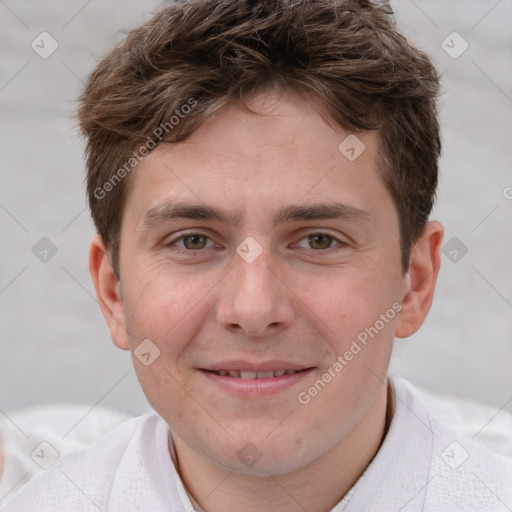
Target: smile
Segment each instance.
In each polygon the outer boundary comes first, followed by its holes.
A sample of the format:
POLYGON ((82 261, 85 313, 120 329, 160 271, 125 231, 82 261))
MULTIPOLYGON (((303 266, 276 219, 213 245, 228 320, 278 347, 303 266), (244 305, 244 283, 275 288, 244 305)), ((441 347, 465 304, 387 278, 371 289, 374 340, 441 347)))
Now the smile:
POLYGON ((283 370, 267 371, 257 372, 253 371, 231 370, 225 370, 213 371, 211 372, 221 376, 229 376, 229 377, 247 380, 260 379, 266 379, 276 377, 280 377, 284 375, 291 375, 296 373, 302 370, 295 370, 292 369, 288 370, 283 370))
POLYGON ((216 369, 202 369, 200 373, 209 380, 208 387, 212 384, 220 391, 246 399, 251 398, 261 398, 279 394, 298 385, 304 386, 304 380, 315 369, 312 367, 300 367, 285 369, 280 364, 281 368, 274 370, 269 369, 268 366, 264 370, 256 371, 252 369, 226 369, 219 365, 216 369))

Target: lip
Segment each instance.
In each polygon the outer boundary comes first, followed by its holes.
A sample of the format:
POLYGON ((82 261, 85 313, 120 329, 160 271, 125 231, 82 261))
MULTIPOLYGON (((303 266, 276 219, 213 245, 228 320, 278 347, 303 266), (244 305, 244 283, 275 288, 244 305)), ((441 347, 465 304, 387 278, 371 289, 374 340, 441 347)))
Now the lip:
POLYGON ((208 369, 200 369, 200 373, 218 388, 230 394, 243 398, 251 398, 266 397, 279 394, 293 387, 302 382, 315 369, 312 367, 307 367, 287 364, 279 366, 270 366, 266 363, 261 365, 249 364, 247 366, 231 364, 227 366, 224 363, 219 365, 215 365, 217 368, 212 367, 208 369), (226 370, 226 369, 261 372, 275 370, 295 370, 296 373, 257 379, 245 379, 212 373, 215 371, 226 370))

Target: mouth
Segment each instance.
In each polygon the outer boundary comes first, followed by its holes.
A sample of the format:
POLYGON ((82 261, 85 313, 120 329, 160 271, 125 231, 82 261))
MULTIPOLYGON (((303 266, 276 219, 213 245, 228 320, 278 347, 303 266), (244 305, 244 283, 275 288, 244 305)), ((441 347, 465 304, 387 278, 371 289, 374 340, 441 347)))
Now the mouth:
POLYGON ((304 368, 306 369, 298 370, 293 369, 283 370, 259 371, 229 370, 203 370, 220 376, 227 376, 238 379, 247 380, 264 379, 268 379, 276 377, 281 377, 285 375, 291 375, 305 371, 311 368, 304 368))
POLYGON ((243 398, 251 398, 266 397, 282 393, 301 383, 304 387, 304 379, 316 368, 283 363, 259 365, 242 364, 238 365, 233 364, 221 364, 213 368, 201 369, 200 373, 208 379, 208 385, 213 384, 222 391, 243 398))

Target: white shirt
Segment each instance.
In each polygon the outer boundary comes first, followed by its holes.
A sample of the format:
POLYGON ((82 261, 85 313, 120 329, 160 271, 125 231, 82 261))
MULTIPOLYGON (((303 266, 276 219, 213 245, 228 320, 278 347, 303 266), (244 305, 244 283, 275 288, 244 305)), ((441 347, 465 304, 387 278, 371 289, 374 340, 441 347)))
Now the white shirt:
MULTIPOLYGON (((441 426, 419 401, 413 387, 403 379, 391 379, 394 390, 395 412, 388 432, 380 449, 366 470, 345 497, 331 512, 450 512, 455 511, 512 512, 512 460, 499 455, 477 443, 453 433, 441 426)), ((128 421, 91 448, 62 457, 43 473, 35 477, 1 508, 1 512, 70 512, 127 512, 136 511, 159 512, 191 512, 196 511, 176 470, 173 446, 168 447, 169 429, 164 420, 153 412, 128 421)))

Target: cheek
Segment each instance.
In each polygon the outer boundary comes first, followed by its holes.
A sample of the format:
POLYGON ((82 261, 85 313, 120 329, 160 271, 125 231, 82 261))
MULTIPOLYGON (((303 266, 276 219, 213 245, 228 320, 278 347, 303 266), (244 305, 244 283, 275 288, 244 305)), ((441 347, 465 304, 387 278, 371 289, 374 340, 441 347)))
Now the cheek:
POLYGON ((395 312, 393 306, 400 297, 400 279, 396 271, 384 272, 380 266, 367 266, 359 271, 353 268, 333 268, 329 275, 328 281, 324 276, 316 278, 309 277, 301 295, 307 307, 317 319, 316 323, 334 339, 346 341, 355 337, 366 328, 373 326, 383 313, 385 316, 389 309, 393 310, 388 314, 384 328, 379 324, 379 329, 388 332, 394 324, 395 312))
POLYGON ((141 339, 148 338, 152 340, 164 351, 169 340, 178 341, 188 337, 185 333, 192 331, 197 327, 197 316, 202 314, 203 298, 210 287, 206 281, 208 277, 204 275, 180 272, 164 264, 156 265, 139 266, 135 273, 136 277, 126 287, 125 308, 133 330, 132 334, 134 338, 141 339))

